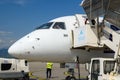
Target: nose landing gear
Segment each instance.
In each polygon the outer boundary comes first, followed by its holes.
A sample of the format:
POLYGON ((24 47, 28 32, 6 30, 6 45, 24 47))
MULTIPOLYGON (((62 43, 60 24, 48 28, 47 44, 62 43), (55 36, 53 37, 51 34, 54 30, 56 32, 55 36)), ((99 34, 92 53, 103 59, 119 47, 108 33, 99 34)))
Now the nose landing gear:
POLYGON ((69 68, 67 72, 64 73, 68 76, 64 79, 67 80, 76 80, 75 76, 74 75, 74 70, 75 69, 71 68, 70 69, 69 68))
MULTIPOLYGON (((69 75, 64 79, 67 80, 77 80, 75 77, 74 74, 74 69, 72 68, 70 68, 67 73, 69 75)), ((80 80, 80 72, 79 62, 79 58, 80 57, 76 56, 76 60, 75 61, 77 65, 78 71, 78 77, 79 79, 77 79, 80 80)))

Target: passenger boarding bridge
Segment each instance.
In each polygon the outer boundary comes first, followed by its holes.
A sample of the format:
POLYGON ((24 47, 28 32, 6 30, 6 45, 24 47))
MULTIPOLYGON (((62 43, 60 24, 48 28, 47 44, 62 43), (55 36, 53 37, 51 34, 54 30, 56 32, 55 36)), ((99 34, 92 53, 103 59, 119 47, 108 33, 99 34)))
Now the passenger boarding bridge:
POLYGON ((83 3, 82 1, 81 5, 84 9, 89 19, 93 19, 99 16, 103 16, 104 18, 104 19, 113 24, 116 26, 120 27, 120 0, 83 0, 83 3))
POLYGON ((91 23, 91 25, 94 21, 96 24, 94 25, 95 29, 94 31, 98 39, 98 41, 97 39, 98 44, 105 46, 107 46, 114 51, 115 51, 114 59, 115 58, 120 58, 120 0, 83 0, 81 4, 81 5, 84 9, 88 17, 88 19, 91 23), (103 21, 101 24, 99 21, 99 17, 103 17, 103 21), (110 24, 112 25, 107 25, 106 22, 112 23, 110 24))

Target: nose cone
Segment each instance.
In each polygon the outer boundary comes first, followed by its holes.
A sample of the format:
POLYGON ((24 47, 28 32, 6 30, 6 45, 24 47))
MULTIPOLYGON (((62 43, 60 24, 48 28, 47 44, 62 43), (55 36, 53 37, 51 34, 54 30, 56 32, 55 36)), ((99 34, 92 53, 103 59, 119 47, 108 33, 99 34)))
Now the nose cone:
POLYGON ((24 40, 26 40, 26 37, 24 37, 22 38, 17 41, 11 46, 10 47, 8 50, 8 53, 12 56, 17 58, 20 57, 21 53, 24 53, 24 48, 27 46, 24 44, 28 42, 24 40))
POLYGON ((16 57, 16 54, 17 56, 20 52, 20 50, 19 45, 18 47, 16 43, 15 43, 11 46, 10 47, 8 50, 8 53, 12 56, 16 57))
POLYGON ((8 50, 8 53, 12 56, 14 55, 11 55, 15 52, 13 51, 14 49, 10 47, 8 50))
POLYGON ((35 49, 34 48, 34 41, 37 40, 33 37, 36 35, 33 35, 37 32, 35 31, 32 32, 26 35, 17 41, 11 46, 10 47, 8 50, 8 53, 12 56, 18 58, 23 58, 28 54, 32 51, 31 50, 35 49))
POLYGON ((34 39, 33 37, 32 39, 32 34, 35 32, 31 33, 33 32, 29 33, 30 34, 26 35, 17 41, 11 46, 10 47, 8 50, 8 53, 12 56, 17 58, 21 58, 25 56, 27 55, 25 54, 29 54, 29 52, 33 49, 34 39), (31 48, 32 48, 32 49, 31 50, 31 48))
POLYGON ((11 54, 16 52, 13 46, 14 45, 10 46, 9 50, 8 48, 8 52, 11 56, 11 54))

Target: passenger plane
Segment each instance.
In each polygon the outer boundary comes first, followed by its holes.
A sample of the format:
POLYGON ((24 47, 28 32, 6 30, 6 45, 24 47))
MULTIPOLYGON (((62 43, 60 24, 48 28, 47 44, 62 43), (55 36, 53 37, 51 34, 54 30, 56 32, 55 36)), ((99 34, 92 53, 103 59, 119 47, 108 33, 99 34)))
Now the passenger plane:
MULTIPOLYGON (((45 61, 60 62, 74 62, 75 57, 77 56, 79 57, 79 61, 82 63, 89 61, 93 57, 113 57, 114 54, 109 54, 105 52, 105 48, 101 47, 89 46, 89 44, 86 44, 84 45, 86 38, 87 37, 93 35, 95 36, 92 31, 89 33, 93 33, 86 36, 86 32, 85 32, 87 27, 90 26, 90 28, 92 28, 87 20, 87 19, 86 15, 78 14, 77 15, 60 17, 52 20, 44 24, 37 28, 33 31, 17 41, 10 47, 8 51, 10 55, 14 56, 14 57, 22 59, 26 59, 29 61, 40 61, 47 62, 45 61), (78 29, 78 32, 75 32, 75 29, 78 29), (76 37, 75 33, 79 35, 76 37), (78 44, 77 46, 75 45, 78 44), (86 26, 87 25, 89 26, 86 26), (80 40, 81 39, 83 40, 80 40), (79 45, 81 46, 78 46, 79 45)), ((89 38, 90 42, 93 41, 93 45, 95 42, 97 45, 97 40, 96 42, 97 36, 94 41, 94 38, 89 38)))

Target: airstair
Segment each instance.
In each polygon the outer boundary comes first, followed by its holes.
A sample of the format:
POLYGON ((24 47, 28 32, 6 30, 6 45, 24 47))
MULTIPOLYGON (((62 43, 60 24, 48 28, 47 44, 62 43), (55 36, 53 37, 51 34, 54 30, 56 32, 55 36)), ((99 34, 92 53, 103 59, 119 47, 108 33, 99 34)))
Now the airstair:
POLYGON ((103 29, 103 33, 102 31, 103 35, 100 39, 101 43, 107 46, 112 50, 115 52, 114 58, 118 58, 120 55, 120 35, 119 30, 117 31, 115 31, 109 27, 105 25, 103 29))

